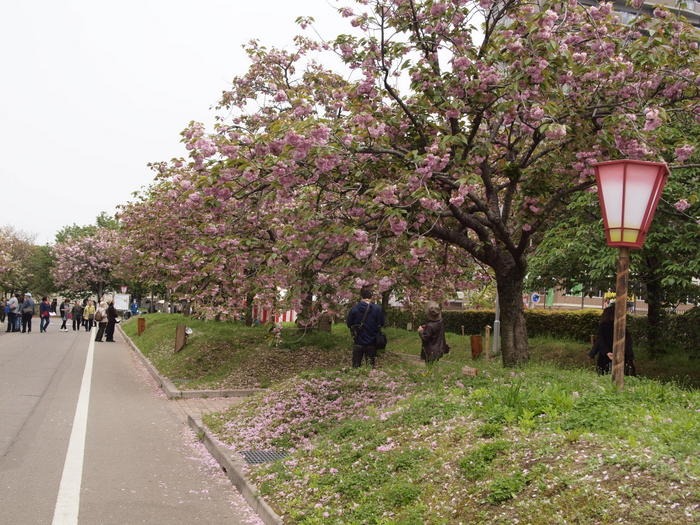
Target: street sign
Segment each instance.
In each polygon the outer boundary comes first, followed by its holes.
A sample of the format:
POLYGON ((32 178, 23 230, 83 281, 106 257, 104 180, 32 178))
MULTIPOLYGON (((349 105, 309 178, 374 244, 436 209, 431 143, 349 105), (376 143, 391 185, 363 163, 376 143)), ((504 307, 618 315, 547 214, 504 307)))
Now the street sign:
POLYGON ((531 296, 531 301, 536 304, 540 302, 540 298, 541 298, 539 294, 535 292, 531 296))

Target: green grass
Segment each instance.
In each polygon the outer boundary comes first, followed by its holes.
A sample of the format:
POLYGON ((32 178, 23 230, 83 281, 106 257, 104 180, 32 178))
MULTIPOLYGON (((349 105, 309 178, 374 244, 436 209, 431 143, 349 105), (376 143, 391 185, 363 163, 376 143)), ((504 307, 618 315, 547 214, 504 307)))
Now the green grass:
POLYGON ((420 364, 384 367, 381 373, 365 370, 325 371, 289 380, 223 414, 206 417, 205 422, 216 421, 217 435, 234 449, 270 447, 269 432, 284 425, 283 438, 292 453, 287 459, 252 469, 250 475, 264 496, 288 523, 534 523, 694 523, 698 517, 700 463, 696 449, 700 438, 700 393, 650 380, 631 378, 622 393, 615 391, 609 379, 584 370, 560 370, 546 364, 529 366, 514 372, 492 363, 481 368, 482 374, 474 378, 461 377, 459 367, 444 359, 428 371, 420 364), (324 415, 320 410, 328 396, 328 384, 338 393, 346 383, 353 386, 343 393, 348 401, 340 411, 324 415), (360 407, 353 406, 362 385, 365 395, 374 396, 384 385, 397 384, 391 397, 360 407), (298 403, 297 412, 274 410, 287 400, 298 403), (315 432, 307 425, 310 418, 316 420, 315 432), (288 414, 281 421, 276 414, 288 414))
MULTIPOLYGON (((527 523, 537 525, 560 523, 690 524, 700 522, 700 461, 697 451, 700 435, 700 391, 672 380, 681 366, 668 366, 660 381, 644 378, 626 378, 624 391, 616 392, 609 377, 597 377, 586 355, 587 345, 557 340, 531 340, 532 364, 518 369, 504 369, 497 359, 472 361, 466 338, 450 334, 451 354, 429 368, 415 358, 402 358, 398 353, 416 356, 420 350, 416 334, 389 328, 390 351, 380 357, 378 370, 349 368, 349 339, 345 327, 335 327, 331 334, 301 334, 287 326, 278 342, 264 328, 247 328, 237 324, 186 322, 195 332, 181 353, 173 354, 175 323, 184 321, 180 316, 148 315, 146 334, 132 337, 159 368, 176 377, 190 377, 187 385, 266 384, 271 387, 223 413, 204 416, 205 424, 233 450, 284 448, 290 453, 284 460, 252 467, 248 474, 268 503, 290 523, 317 524, 373 523, 378 524, 527 523), (479 368, 476 378, 461 375, 464 364, 479 368)), ((643 371, 651 370, 641 355, 637 365, 643 371)), ((133 334, 135 323, 124 327, 133 334)))
POLYGON ((168 314, 150 314, 142 316, 146 321, 146 330, 141 336, 136 335, 137 325, 134 318, 122 324, 123 329, 160 372, 182 389, 212 389, 264 387, 298 373, 316 368, 333 368, 342 365, 347 352, 329 333, 301 333, 291 328, 284 330, 280 342, 265 326, 247 327, 239 323, 205 321, 168 314), (178 353, 174 352, 176 327, 179 323, 193 329, 185 347, 178 353))
MULTIPOLYGON (((123 329, 162 373, 183 389, 196 388, 230 388, 267 387, 275 382, 310 369, 328 369, 348 366, 350 359, 350 339, 347 328, 341 324, 334 325, 331 333, 302 333, 290 324, 285 325, 279 340, 265 326, 247 327, 240 323, 204 321, 167 314, 149 314, 144 316, 147 328, 143 335, 136 337, 136 322, 134 318, 122 324, 123 329), (194 331, 181 353, 174 354, 175 330, 178 323, 184 323, 194 331)), ((644 351, 638 350, 637 367, 640 375, 696 388, 700 386, 700 360, 691 360, 685 355, 671 354, 652 361, 644 351)), ((554 363, 560 368, 584 368, 593 370, 593 364, 587 356, 588 345, 583 343, 545 338, 533 338, 529 342, 532 363, 554 363)), ((417 333, 390 327, 385 330, 391 343, 383 362, 396 361, 396 354, 406 354, 418 357, 420 353, 420 342, 417 333)), ((447 333, 447 339, 452 351, 445 359, 479 366, 488 360, 485 354, 473 363, 468 337, 447 333)), ((500 357, 490 358, 500 363, 500 357)))

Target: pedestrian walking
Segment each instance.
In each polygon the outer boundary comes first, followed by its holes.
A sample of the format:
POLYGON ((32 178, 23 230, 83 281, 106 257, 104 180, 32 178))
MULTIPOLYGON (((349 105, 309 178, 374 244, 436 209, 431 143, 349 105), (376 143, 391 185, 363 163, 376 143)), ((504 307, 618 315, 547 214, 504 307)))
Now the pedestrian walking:
POLYGON ((60 331, 66 332, 68 330, 66 325, 68 320, 71 315, 71 308, 70 303, 68 299, 64 299, 59 307, 59 312, 61 317, 62 323, 60 327, 60 331))
POLYGON ((40 332, 45 333, 50 322, 51 308, 51 304, 48 300, 48 297, 44 296, 40 304, 40 332))
POLYGON ((86 331, 90 331, 95 323, 95 316, 96 308, 95 304, 92 300, 88 300, 84 309, 83 314, 83 323, 86 331))
POLYGON ((114 339, 115 326, 117 321, 118 314, 112 302, 110 302, 107 307, 106 312, 107 324, 105 330, 105 337, 107 342, 115 342, 114 339))
POLYGON ((73 331, 79 330, 82 326, 82 321, 83 307, 77 299, 71 311, 72 319, 72 327, 73 331))
POLYGON ((105 302, 101 302, 97 307, 95 315, 98 328, 95 339, 96 342, 102 342, 102 340, 106 330, 108 320, 107 317, 107 305, 105 302))
POLYGON ((21 318, 21 314, 20 310, 21 304, 20 297, 17 295, 13 295, 8 300, 6 304, 7 317, 8 323, 6 332, 14 332, 19 331, 18 323, 21 318))
POLYGON ((363 288, 360 293, 361 300, 355 305, 354 305, 348 314, 346 321, 347 326, 349 327, 353 338, 352 357, 352 366, 356 368, 361 366, 365 358, 373 368, 376 364, 377 347, 376 342, 377 336, 384 325, 384 314, 381 306, 372 304, 372 291, 368 288, 363 288))
POLYGON ((50 308, 50 312, 54 314, 58 313, 57 312, 58 301, 57 298, 54 298, 51 303, 50 308))
POLYGON ((22 333, 31 333, 32 325, 32 320, 34 313, 35 308, 35 304, 31 293, 28 292, 24 294, 24 300, 22 304, 21 313, 22 333))
POLYGON ((4 297, 0 299, 0 324, 3 324, 5 320, 7 312, 6 309, 6 302, 4 297))

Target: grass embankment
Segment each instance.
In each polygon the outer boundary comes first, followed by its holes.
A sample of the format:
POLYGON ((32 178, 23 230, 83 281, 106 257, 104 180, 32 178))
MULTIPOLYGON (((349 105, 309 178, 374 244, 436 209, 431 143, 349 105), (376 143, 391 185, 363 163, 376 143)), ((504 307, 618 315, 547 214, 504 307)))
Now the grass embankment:
MULTIPOLYGON (((700 461, 697 452, 700 441, 700 392, 642 378, 627 378, 624 392, 615 392, 609 378, 578 368, 559 368, 543 362, 517 370, 503 369, 498 362, 477 361, 478 377, 466 377, 461 374, 463 364, 473 365, 462 337, 449 336, 453 352, 428 370, 421 362, 385 356, 376 371, 347 369, 349 340, 343 330, 301 338, 290 330, 276 348, 269 346, 275 339, 262 329, 247 329, 221 323, 186 321, 195 331, 183 353, 173 356, 174 323, 161 334, 171 342, 144 350, 159 368, 166 363, 182 375, 199 362, 214 363, 213 357, 198 359, 186 352, 209 352, 226 341, 247 345, 243 356, 238 354, 230 368, 250 367, 242 373, 254 374, 269 352, 284 355, 288 365, 304 355, 313 355, 312 365, 329 364, 331 368, 289 373, 263 365, 264 381, 273 386, 227 412, 208 416, 204 422, 234 450, 284 449, 291 453, 283 460, 251 468, 249 475, 267 501, 290 523, 394 523, 398 524, 497 523, 698 523, 700 461), (335 357, 321 363, 319 355, 335 357)), ((418 350, 415 334, 389 329, 390 347, 415 354, 418 350)), ((157 329, 162 320, 154 316, 148 330, 157 329)))

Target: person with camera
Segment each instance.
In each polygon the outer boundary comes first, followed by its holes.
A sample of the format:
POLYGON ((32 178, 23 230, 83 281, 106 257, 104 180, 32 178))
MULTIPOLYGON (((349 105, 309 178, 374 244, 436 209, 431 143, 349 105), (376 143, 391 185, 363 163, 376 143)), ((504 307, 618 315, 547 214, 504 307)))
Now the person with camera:
POLYGON ((373 368, 376 364, 377 348, 377 338, 381 333, 381 328, 385 325, 384 313, 381 306, 372 303, 372 291, 368 288, 363 288, 360 293, 360 301, 353 306, 347 316, 346 323, 350 330, 353 338, 352 357, 352 367, 359 368, 365 358, 373 368))

